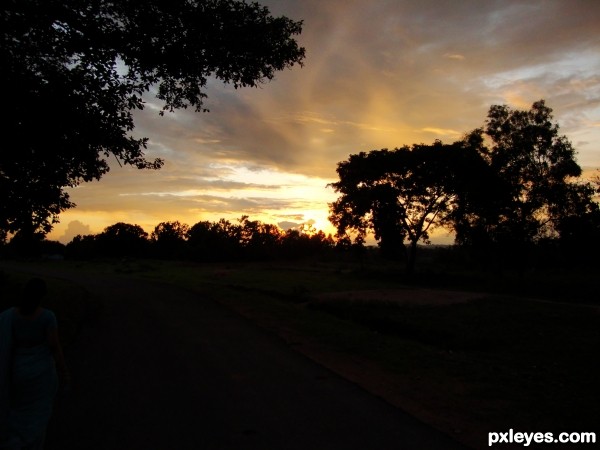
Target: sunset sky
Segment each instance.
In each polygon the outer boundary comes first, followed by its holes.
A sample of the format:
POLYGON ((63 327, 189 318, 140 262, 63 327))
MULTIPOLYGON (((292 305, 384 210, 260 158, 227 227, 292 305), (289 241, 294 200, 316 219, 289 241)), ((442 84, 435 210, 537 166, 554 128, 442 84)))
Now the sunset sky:
POLYGON ((111 163, 112 171, 99 182, 88 183, 69 191, 77 207, 62 214, 49 238, 68 242, 76 234, 96 233, 117 221, 141 225, 149 233, 159 222, 177 220, 192 225, 201 220, 249 218, 287 227, 309 221, 329 233, 327 203, 337 198, 327 184, 336 181, 336 164, 352 153, 435 141, 452 142, 471 129, 482 126, 491 104, 506 104, 518 108, 529 108, 534 101, 545 98, 562 130, 578 150, 578 163, 592 176, 600 164, 600 0, 542 0, 534 1, 470 0, 258 0, 275 14, 305 21, 299 41, 306 49, 305 65, 278 73, 275 80, 256 89, 236 90, 212 80, 207 87, 209 113, 182 111, 158 117, 161 104, 148 95, 146 109, 137 115, 135 135, 149 137, 148 158, 163 157, 166 165, 159 171, 141 171, 111 163))

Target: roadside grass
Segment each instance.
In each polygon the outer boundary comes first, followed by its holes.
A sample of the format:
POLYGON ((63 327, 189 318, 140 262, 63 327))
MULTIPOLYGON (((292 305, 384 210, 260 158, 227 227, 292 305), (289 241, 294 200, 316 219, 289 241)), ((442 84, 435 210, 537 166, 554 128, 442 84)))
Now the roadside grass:
MULTIPOLYGON (((295 348, 420 418, 475 448, 486 446, 488 432, 508 430, 554 432, 597 431, 600 414, 600 365, 596 362, 600 351, 600 313, 598 305, 581 305, 581 300, 593 303, 593 276, 562 274, 553 278, 553 274, 504 274, 498 279, 478 274, 470 279, 467 271, 456 277, 435 267, 408 280, 391 265, 361 267, 355 263, 332 261, 310 261, 298 263, 257 263, 201 264, 182 262, 125 260, 84 263, 64 262, 67 266, 95 273, 114 273, 168 283, 196 291, 211 297, 252 320, 265 329, 281 337, 295 348), (416 285, 479 292, 495 292, 467 302, 437 305, 408 305, 368 299, 323 301, 318 294, 344 291, 403 290, 416 285), (546 295, 548 288, 543 285, 565 286, 586 283, 578 293, 568 289, 546 295), (529 297, 534 292, 560 302, 529 297), (516 296, 524 285, 528 297, 516 296)), ((69 287, 53 287, 59 295, 69 287)))
MULTIPOLYGON (((597 308, 545 302, 520 298, 495 296, 469 302, 442 306, 406 306, 355 301, 318 302, 313 307, 351 321, 394 338, 421 344, 430 351, 438 351, 440 366, 433 380, 442 374, 444 365, 452 361, 461 361, 458 376, 466 394, 491 407, 500 406, 489 419, 499 425, 530 430, 570 430, 598 426, 600 389, 598 382, 600 371, 595 355, 600 354, 600 315, 597 308)), ((465 405, 465 400, 453 399, 465 405)), ((430 368, 425 376, 431 376, 430 368)))
MULTIPOLYGON (((494 430, 555 431, 597 430, 600 413, 600 365, 596 362, 600 351, 600 312, 598 306, 576 304, 583 296, 572 298, 565 292, 561 294, 563 302, 548 301, 505 294, 483 295, 480 299, 447 305, 415 306, 379 301, 316 301, 316 295, 327 292, 402 289, 408 288, 402 276, 391 276, 387 269, 361 270, 356 266, 331 263, 277 264, 266 263, 215 265, 155 262, 153 268, 138 272, 145 276, 204 292, 282 337, 301 351, 340 362, 345 358, 365 365, 364 370, 384 370, 392 398, 404 409, 477 447, 486 442, 487 433, 494 430)), ((498 291, 517 291, 524 282, 519 274, 498 291)), ((466 277, 453 283, 452 287, 469 288, 466 277)), ((474 284, 473 288, 481 289, 491 285, 487 281, 474 284)), ((527 280, 528 293, 534 292, 535 282, 527 280)), ((538 273, 535 277, 538 283, 551 282, 538 273)), ((568 275, 563 275, 560 281, 568 285, 568 275)))
MULTIPOLYGON (((97 306, 92 304, 86 291, 73 283, 58 279, 44 277, 48 291, 46 296, 42 301, 42 306, 53 310, 57 317, 60 338, 63 345, 67 346, 76 340, 81 328, 97 306)), ((24 286, 31 276, 15 271, 0 270, 0 312, 15 305, 24 286)))

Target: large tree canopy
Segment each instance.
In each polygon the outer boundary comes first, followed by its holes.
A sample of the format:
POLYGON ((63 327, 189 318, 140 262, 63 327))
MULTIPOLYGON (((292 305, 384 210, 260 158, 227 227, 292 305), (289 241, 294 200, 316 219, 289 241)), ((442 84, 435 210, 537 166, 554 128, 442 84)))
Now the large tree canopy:
POLYGON ((163 112, 190 106, 202 111, 207 80, 212 76, 236 87, 253 86, 273 78, 275 72, 302 63, 304 52, 293 37, 301 32, 302 23, 283 17, 273 17, 267 8, 240 0, 118 0, 9 0, 2 6, 0 40, 0 82, 4 90, 4 106, 1 121, 3 143, 0 155, 0 233, 17 232, 26 234, 49 232, 60 211, 73 206, 63 188, 99 178, 109 170, 108 158, 140 168, 160 168, 162 160, 148 161, 145 156, 146 139, 135 138, 130 134, 134 127, 133 112, 144 107, 142 95, 152 89, 163 102, 163 112))
POLYGON ((598 206, 593 200, 594 190, 591 184, 580 182, 581 169, 575 158, 576 152, 567 137, 559 134, 559 126, 552 121, 552 110, 541 100, 534 103, 529 110, 514 110, 505 105, 494 105, 490 108, 484 128, 473 131, 468 138, 480 142, 480 151, 486 158, 494 176, 501 182, 504 192, 501 197, 496 196, 493 207, 480 203, 474 208, 465 208, 456 219, 455 227, 458 242, 479 245, 483 243, 521 245, 535 242, 545 238, 560 238, 567 229, 572 230, 579 218, 587 220, 591 215, 595 217, 598 206))
POLYGON ((529 111, 513 110, 506 106, 495 105, 490 108, 485 127, 473 131, 452 145, 445 145, 438 141, 431 145, 406 146, 392 151, 386 149, 350 155, 349 159, 338 164, 339 181, 331 185, 341 195, 330 207, 330 219, 341 234, 354 229, 361 240, 368 231, 373 232, 383 252, 397 252, 406 238, 411 245, 407 269, 412 272, 416 247, 419 241, 427 242, 430 230, 437 226, 444 226, 455 231, 457 243, 488 249, 492 246, 511 252, 544 239, 554 239, 572 246, 577 243, 597 241, 600 227, 600 210, 594 199, 596 190, 591 184, 578 180, 582 170, 575 161, 575 151, 567 138, 559 134, 559 127, 552 122, 551 109, 542 101, 535 102, 529 111))
POLYGON ((410 273, 414 267, 416 247, 419 241, 428 242, 430 231, 450 219, 459 198, 467 198, 467 193, 475 190, 469 186, 475 179, 467 174, 485 174, 485 162, 467 141, 448 146, 438 141, 431 145, 420 144, 389 150, 385 149, 351 155, 348 160, 340 162, 337 169, 339 181, 331 185, 341 195, 330 207, 330 219, 341 235, 350 230, 356 231, 361 239, 369 231, 373 232, 383 252, 388 254, 397 254, 405 238, 410 242, 410 249, 407 269, 410 273))

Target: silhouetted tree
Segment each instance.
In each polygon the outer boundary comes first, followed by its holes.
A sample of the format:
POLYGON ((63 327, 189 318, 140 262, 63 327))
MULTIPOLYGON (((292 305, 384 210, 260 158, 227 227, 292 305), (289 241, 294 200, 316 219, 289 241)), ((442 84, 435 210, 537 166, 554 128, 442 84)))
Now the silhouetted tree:
POLYGON ((188 232, 188 242, 189 254, 192 259, 208 261, 212 259, 210 256, 215 253, 218 246, 215 246, 216 242, 214 234, 212 231, 212 223, 208 221, 202 221, 193 225, 188 232))
POLYGON ((307 229, 290 229, 283 233, 280 240, 281 252, 281 256, 286 259, 294 259, 303 258, 316 255, 324 255, 334 248, 335 243, 331 235, 327 235, 321 230, 318 231, 313 228, 307 229))
POLYGON ((149 162, 144 155, 147 139, 132 136, 134 111, 144 108, 143 95, 151 90, 164 103, 161 113, 190 106, 202 111, 207 79, 216 78, 237 87, 254 86, 272 79, 277 71, 302 63, 304 51, 293 38, 301 32, 302 23, 283 17, 272 17, 267 7, 239 0, 152 0, 138 1, 80 0, 58 1, 34 0, 6 0, 0 18, 0 83, 3 87, 4 112, 0 121, 4 147, 0 155, 0 231, 19 232, 25 237, 49 232, 61 211, 74 206, 64 188, 102 177, 109 169, 108 159, 113 158, 119 163, 142 168, 158 169, 163 163, 159 158, 149 162))
POLYGON ((464 247, 471 247, 483 252, 489 252, 494 241, 493 231, 498 225, 498 218, 503 212, 511 201, 511 185, 501 178, 500 174, 492 168, 489 148, 485 144, 483 129, 476 129, 469 133, 457 144, 469 149, 464 155, 467 159, 461 163, 462 168, 461 175, 457 177, 457 181, 460 185, 458 201, 448 221, 448 225, 455 231, 456 243, 464 247))
POLYGON ((326 252, 334 248, 335 243, 333 238, 331 234, 326 235, 322 230, 316 230, 308 236, 309 241, 308 246, 309 250, 309 254, 317 254, 321 253, 326 252))
POLYGON ((241 241, 242 239, 242 227, 225 219, 221 219, 217 222, 199 222, 190 229, 188 243, 190 247, 191 254, 194 259, 205 261, 229 261, 238 259, 242 253, 241 241))
POLYGON ((563 201, 553 206, 553 214, 558 218, 554 226, 559 236, 559 242, 562 256, 567 260, 563 261, 571 267, 578 262, 585 264, 598 264, 597 255, 600 250, 600 207, 593 199, 596 190, 590 183, 570 183, 564 187, 566 191, 562 193, 563 201))
POLYGON ((67 244, 65 253, 68 258, 79 259, 91 259, 95 257, 100 256, 97 241, 97 235, 77 235, 67 244))
POLYGON ((330 219, 342 236, 349 229, 355 230, 362 238, 369 229, 373 231, 381 246, 389 252, 407 237, 410 245, 407 272, 413 272, 418 241, 428 242, 430 232, 434 227, 442 225, 448 220, 458 198, 465 178, 459 175, 466 169, 460 164, 467 160, 463 155, 469 152, 477 159, 477 154, 461 143, 447 146, 436 140, 435 144, 406 146, 392 151, 385 149, 351 155, 347 161, 339 162, 337 170, 340 181, 332 184, 336 192, 341 193, 341 197, 330 205, 330 219))
POLYGON ((294 259, 302 256, 306 245, 307 237, 301 233, 298 229, 289 229, 282 235, 281 242, 281 248, 283 257, 287 259, 294 259))
MULTIPOLYGON (((278 226, 251 220, 246 216, 242 216, 235 224, 223 218, 216 222, 202 221, 190 227, 177 221, 158 223, 148 240, 148 235, 140 226, 123 223, 117 223, 108 227, 100 234, 83 236, 77 235, 66 247, 66 255, 71 258, 118 257, 130 256, 190 259, 209 262, 216 261, 260 260, 282 258, 298 258, 326 253, 336 245, 331 235, 327 236, 313 227, 289 231, 284 234, 278 226)), ((14 245, 20 241, 16 239, 14 245)))
POLYGON ((148 235, 139 225, 134 225, 120 222, 105 228, 103 232, 96 236, 96 240, 98 247, 98 251, 107 256, 120 257, 137 257, 146 255, 149 246, 148 235))
POLYGON ((156 255, 162 258, 179 258, 185 256, 186 250, 186 242, 189 230, 189 226, 178 221, 174 221, 170 222, 162 222, 157 225, 151 235, 152 246, 156 255))
POLYGON ((470 134, 470 139, 480 139, 480 152, 484 155, 493 174, 500 182, 501 195, 496 195, 490 204, 479 203, 463 210, 464 216, 456 216, 457 241, 461 243, 468 242, 480 243, 486 240, 496 245, 515 252, 533 244, 541 239, 558 237, 575 223, 575 217, 589 214, 598 205, 593 205, 593 188, 588 184, 577 181, 582 172, 575 159, 575 151, 567 138, 559 134, 559 126, 552 122, 552 110, 546 106, 544 100, 539 100, 528 111, 514 110, 505 105, 494 105, 490 108, 485 127, 470 134), (489 138, 491 146, 484 145, 483 133, 489 138))
POLYGON ((596 172, 598 174, 594 176, 592 180, 592 184, 595 188, 595 194, 600 194, 600 169, 597 169, 596 172))
POLYGON ((40 256, 42 249, 42 244, 44 241, 44 235, 41 233, 35 233, 28 235, 22 232, 20 232, 13 236, 6 246, 6 256, 19 258, 20 257, 24 257, 28 258, 40 256))
POLYGON ((278 226, 271 224, 266 224, 259 221, 252 221, 248 220, 248 216, 243 216, 239 219, 241 228, 240 239, 240 244, 244 251, 246 258, 253 259, 271 259, 275 257, 281 240, 281 231, 278 226))
POLYGON ((217 222, 203 221, 197 223, 191 227, 188 233, 188 245, 191 258, 203 261, 220 261, 235 260, 239 258, 241 254, 241 225, 232 223, 225 219, 221 219, 217 222))

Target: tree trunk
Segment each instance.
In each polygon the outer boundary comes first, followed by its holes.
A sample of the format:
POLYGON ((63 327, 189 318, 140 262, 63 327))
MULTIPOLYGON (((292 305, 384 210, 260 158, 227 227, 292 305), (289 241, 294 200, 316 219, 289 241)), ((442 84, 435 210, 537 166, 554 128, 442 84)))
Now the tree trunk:
POLYGON ((406 269, 406 273, 409 275, 413 275, 415 266, 416 258, 417 244, 418 240, 415 240, 410 242, 410 246, 408 252, 408 257, 406 269))

